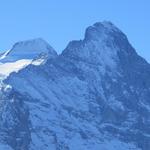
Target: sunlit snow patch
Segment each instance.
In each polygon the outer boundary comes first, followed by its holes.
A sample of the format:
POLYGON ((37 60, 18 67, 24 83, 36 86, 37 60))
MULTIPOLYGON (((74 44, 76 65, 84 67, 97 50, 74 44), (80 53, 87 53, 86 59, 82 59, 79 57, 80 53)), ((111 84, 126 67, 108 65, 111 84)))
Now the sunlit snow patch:
POLYGON ((25 59, 19 60, 15 62, 10 62, 6 63, 2 64, 4 63, 0 64, 0 74, 3 76, 7 76, 12 72, 17 72, 21 69, 25 67, 30 64, 31 64, 32 60, 25 59))
POLYGON ((0 56, 0 60, 4 59, 8 54, 9 54, 10 50, 8 50, 5 52, 0 56))
POLYGON ((33 61, 30 59, 21 59, 23 60, 14 61, 16 62, 1 63, 0 66, 0 75, 3 76, 7 76, 11 73, 13 72, 17 72, 22 69, 29 65, 29 64, 36 65, 36 66, 42 64, 44 60, 42 59, 38 59, 33 61))

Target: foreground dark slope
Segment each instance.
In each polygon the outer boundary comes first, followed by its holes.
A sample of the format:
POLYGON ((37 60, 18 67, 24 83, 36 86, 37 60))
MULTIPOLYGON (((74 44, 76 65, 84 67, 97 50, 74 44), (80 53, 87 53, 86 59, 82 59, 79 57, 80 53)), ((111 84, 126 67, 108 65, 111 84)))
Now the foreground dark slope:
POLYGON ((38 66, 31 65, 22 70, 18 73, 14 73, 4 82, 13 88, 2 91, 5 101, 1 102, 1 112, 0 135, 2 145, 8 144, 12 149, 17 150, 23 149, 28 150, 92 150, 139 150, 150 150, 150 98, 150 65, 142 58, 138 55, 128 41, 126 36, 117 28, 109 22, 97 23, 87 28, 84 40, 70 42, 65 50, 59 56, 54 59, 49 59, 44 65, 38 66))

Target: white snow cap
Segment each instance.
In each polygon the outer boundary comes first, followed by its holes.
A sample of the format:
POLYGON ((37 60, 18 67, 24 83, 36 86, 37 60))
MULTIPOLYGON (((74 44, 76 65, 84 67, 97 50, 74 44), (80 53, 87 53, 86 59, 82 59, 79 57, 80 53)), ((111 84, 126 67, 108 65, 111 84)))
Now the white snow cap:
POLYGON ((18 42, 14 45, 5 59, 10 61, 14 61, 22 59, 33 59, 37 57, 38 57, 38 55, 44 54, 48 54, 50 58, 51 57, 56 57, 57 55, 56 51, 44 40, 40 38, 36 38, 38 39, 34 39, 25 41, 18 42))

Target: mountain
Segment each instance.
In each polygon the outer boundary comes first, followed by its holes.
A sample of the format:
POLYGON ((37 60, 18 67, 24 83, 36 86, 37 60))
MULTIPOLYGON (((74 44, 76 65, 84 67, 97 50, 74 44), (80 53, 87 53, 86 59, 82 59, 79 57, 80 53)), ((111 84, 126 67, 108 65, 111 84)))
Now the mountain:
POLYGON ((19 42, 14 45, 11 50, 9 50, 5 52, 0 55, 0 75, 3 76, 8 76, 10 73, 15 72, 16 72, 32 63, 32 64, 36 65, 40 65, 42 63, 47 60, 47 55, 49 58, 53 58, 57 56, 57 54, 55 51, 47 42, 40 38, 36 38, 38 39, 35 39, 24 41, 19 42))
POLYGON ((34 39, 25 41, 21 41, 16 43, 9 52, 5 52, 7 53, 5 57, 2 59, 4 62, 7 61, 11 62, 22 59, 31 59, 35 58, 40 54, 45 54, 49 53, 50 54, 48 55, 52 57, 57 55, 57 53, 55 51, 47 42, 40 38, 36 38, 38 39, 34 39))
MULTIPOLYGON (((9 148, 13 150, 92 150, 150 150, 150 103, 149 99, 150 95, 150 65, 143 58, 139 56, 129 42, 125 34, 110 22, 98 22, 86 29, 84 40, 75 41, 71 41, 65 49, 60 55, 53 55, 56 57, 48 57, 44 64, 40 65, 36 65, 30 64, 17 72, 11 73, 3 82, 0 92, 0 142, 4 150, 9 148)), ((11 55, 11 60, 21 58, 16 55, 11 55)), ((30 50, 24 56, 28 56, 34 54, 30 50)), ((20 55, 24 55, 20 53, 25 50, 18 50, 20 55)))

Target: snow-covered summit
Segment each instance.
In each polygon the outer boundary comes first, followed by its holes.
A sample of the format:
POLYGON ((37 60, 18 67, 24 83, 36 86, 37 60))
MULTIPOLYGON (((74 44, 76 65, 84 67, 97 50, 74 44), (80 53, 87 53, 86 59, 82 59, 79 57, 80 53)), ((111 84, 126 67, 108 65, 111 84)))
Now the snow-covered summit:
POLYGON ((40 38, 36 38, 38 39, 34 39, 25 41, 18 42, 15 44, 14 45, 7 56, 5 58, 3 61, 14 61, 22 59, 35 59, 39 55, 44 54, 48 54, 50 58, 51 57, 56 57, 57 55, 56 51, 44 40, 40 38))
POLYGON ((47 61, 47 59, 52 59, 56 57, 57 55, 56 51, 50 46, 47 42, 40 38, 35 39, 18 42, 12 47, 12 49, 5 52, 0 55, 0 76, 8 76, 10 73, 19 71, 20 70, 23 68, 24 68, 30 64, 37 65, 39 65, 47 61))

